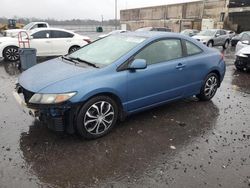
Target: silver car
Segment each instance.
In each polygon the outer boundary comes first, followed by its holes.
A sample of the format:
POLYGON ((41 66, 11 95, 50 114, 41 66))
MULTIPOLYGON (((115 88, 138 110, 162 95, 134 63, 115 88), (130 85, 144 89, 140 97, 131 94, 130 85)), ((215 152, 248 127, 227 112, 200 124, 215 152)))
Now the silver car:
POLYGON ((228 48, 230 41, 230 37, 226 31, 227 30, 219 29, 207 29, 209 30, 204 30, 199 33, 195 36, 192 37, 195 38, 197 40, 210 47, 217 46, 221 46, 225 49, 228 48))

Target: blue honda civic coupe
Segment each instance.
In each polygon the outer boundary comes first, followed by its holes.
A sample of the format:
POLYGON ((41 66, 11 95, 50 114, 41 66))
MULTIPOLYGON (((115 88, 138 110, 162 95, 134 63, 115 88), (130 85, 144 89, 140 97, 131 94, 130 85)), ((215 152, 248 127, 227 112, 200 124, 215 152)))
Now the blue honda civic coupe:
POLYGON ((72 53, 37 65, 22 73, 19 78, 14 95, 18 101, 31 110, 30 112, 46 123, 48 127, 58 131, 65 131, 69 133, 77 133, 83 137, 88 139, 92 139, 100 137, 110 132, 118 120, 123 120, 126 116, 170 102, 178 99, 185 98, 196 95, 201 100, 205 101, 210 100, 214 96, 224 77, 225 71, 225 63, 223 57, 219 51, 208 47, 189 37, 177 33, 145 32, 130 32, 128 33, 113 35, 96 41, 72 53))

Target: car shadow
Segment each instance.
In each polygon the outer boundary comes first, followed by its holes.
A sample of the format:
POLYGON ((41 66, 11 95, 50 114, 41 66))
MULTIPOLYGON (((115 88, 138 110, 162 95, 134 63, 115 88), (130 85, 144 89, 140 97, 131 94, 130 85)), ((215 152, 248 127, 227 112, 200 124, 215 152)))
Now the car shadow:
POLYGON ((20 148, 22 152, 28 168, 32 170, 42 182, 60 187, 67 185, 74 187, 85 186, 91 186, 105 182, 120 181, 126 179, 140 177, 153 167, 157 167, 164 160, 169 159, 179 152, 195 140, 202 140, 204 135, 208 134, 216 125, 217 118, 219 114, 219 110, 213 102, 197 102, 196 98, 192 98, 176 102, 141 113, 130 117, 125 121, 118 124, 111 133, 97 140, 83 140, 74 135, 67 135, 59 136, 47 129, 45 125, 38 121, 34 121, 33 125, 31 125, 28 132, 22 133, 20 140, 20 148))

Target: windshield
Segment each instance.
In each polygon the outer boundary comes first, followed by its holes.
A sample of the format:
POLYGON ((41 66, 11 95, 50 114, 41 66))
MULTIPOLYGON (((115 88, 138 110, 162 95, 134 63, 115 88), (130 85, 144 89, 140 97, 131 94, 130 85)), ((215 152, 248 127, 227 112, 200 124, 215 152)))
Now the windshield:
POLYGON ((107 65, 111 64, 124 55, 136 46, 141 43, 146 39, 142 37, 129 36, 117 35, 113 35, 99 40, 86 46, 75 52, 69 55, 70 58, 78 58, 87 62, 96 64, 107 65))
POLYGON ((214 36, 216 32, 216 30, 203 30, 205 31, 201 31, 198 35, 203 36, 214 36))
POLYGON ((34 23, 30 23, 26 25, 22 28, 24 29, 27 30, 31 29, 30 28, 33 24, 34 23))

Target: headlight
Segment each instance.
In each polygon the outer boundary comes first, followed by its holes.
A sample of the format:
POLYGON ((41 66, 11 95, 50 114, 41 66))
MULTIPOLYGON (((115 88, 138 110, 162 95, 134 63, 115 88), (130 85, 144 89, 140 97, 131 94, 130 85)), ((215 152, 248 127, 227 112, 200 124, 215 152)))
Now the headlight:
POLYGON ((242 53, 241 53, 236 56, 243 57, 247 58, 248 56, 242 53))
POLYGON ((29 101, 29 103, 40 104, 55 104, 67 101, 68 100, 76 94, 76 92, 72 92, 72 93, 55 94, 34 94, 29 101))

